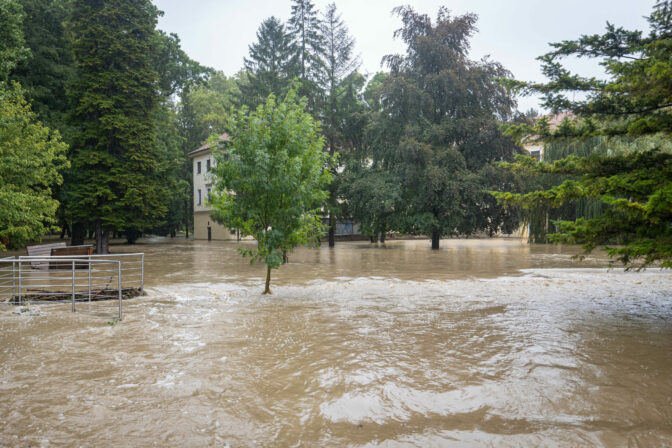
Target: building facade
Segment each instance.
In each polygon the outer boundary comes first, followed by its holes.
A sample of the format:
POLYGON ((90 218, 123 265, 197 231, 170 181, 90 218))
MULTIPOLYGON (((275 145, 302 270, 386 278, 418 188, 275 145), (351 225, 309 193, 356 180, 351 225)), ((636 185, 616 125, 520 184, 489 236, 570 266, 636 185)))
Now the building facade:
MULTIPOLYGON (((210 144, 204 144, 204 145, 188 154, 193 163, 193 183, 194 201, 193 205, 194 215, 194 227, 193 231, 194 239, 201 240, 233 240, 237 239, 236 231, 231 231, 223 225, 216 222, 210 216, 211 208, 208 203, 212 190, 212 181, 210 178, 210 173, 216 162, 211 150, 210 144)), ((228 141, 228 134, 223 134, 219 136, 220 141, 228 141)))

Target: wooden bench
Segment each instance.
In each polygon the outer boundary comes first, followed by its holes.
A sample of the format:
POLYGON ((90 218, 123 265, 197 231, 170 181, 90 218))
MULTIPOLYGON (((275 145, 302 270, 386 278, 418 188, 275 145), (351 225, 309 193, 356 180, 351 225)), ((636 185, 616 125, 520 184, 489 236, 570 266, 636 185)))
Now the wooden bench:
MULTIPOLYGON (((67 244, 64 242, 55 243, 39 245, 27 246, 28 256, 43 257, 49 257, 52 253, 52 249, 65 248, 67 244)), ((49 269, 49 263, 40 261, 41 262, 31 262, 31 266, 36 269, 49 269)))
MULTIPOLYGON (((94 251, 93 245, 82 245, 78 246, 56 247, 51 249, 51 256, 85 256, 92 255, 94 251)), ((49 268, 52 269, 60 269, 67 268, 72 266, 72 262, 63 262, 51 261, 49 268)), ((88 263, 75 263, 76 269, 88 269, 88 263)))

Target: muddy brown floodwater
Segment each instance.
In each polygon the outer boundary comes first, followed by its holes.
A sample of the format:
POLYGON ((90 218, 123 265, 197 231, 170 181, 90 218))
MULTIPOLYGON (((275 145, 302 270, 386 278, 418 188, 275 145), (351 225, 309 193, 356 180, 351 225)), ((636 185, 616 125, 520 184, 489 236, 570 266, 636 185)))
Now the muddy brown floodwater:
POLYGON ((146 251, 147 296, 124 303, 124 321, 111 326, 98 313, 69 312, 69 305, 40 305, 37 312, 18 315, 0 307, 0 446, 183 447, 217 446, 342 447, 560 446, 655 447, 672 446, 672 275, 656 269, 638 273, 606 270, 606 260, 597 256, 580 262, 569 259, 578 249, 528 245, 512 240, 443 240, 441 251, 431 252, 428 241, 389 242, 384 248, 362 243, 340 243, 336 249, 300 249, 290 256, 290 264, 274 272, 274 296, 261 296, 264 269, 241 260, 234 243, 156 239, 134 247, 113 246, 113 251, 146 251))

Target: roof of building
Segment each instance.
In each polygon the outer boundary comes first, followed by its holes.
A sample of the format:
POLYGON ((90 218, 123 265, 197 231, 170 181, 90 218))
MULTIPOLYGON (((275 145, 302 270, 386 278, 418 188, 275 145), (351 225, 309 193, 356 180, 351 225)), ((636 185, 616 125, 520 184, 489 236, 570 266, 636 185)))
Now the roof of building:
MULTIPOLYGON (((206 142, 206 143, 197 149, 188 153, 187 156, 192 158, 203 153, 209 152, 211 147, 210 143, 206 142)), ((222 134, 218 136, 218 141, 223 142, 230 141, 230 136, 226 133, 222 134)))

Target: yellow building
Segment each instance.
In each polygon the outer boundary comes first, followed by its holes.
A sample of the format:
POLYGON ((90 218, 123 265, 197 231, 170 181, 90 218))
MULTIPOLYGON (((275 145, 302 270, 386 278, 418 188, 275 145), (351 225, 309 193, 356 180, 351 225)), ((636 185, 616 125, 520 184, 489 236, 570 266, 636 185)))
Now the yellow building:
MULTIPOLYGON (((211 209, 208 202, 212 189, 212 181, 210 178, 210 173, 216 162, 212 153, 210 144, 208 143, 187 154, 193 160, 194 222, 194 230, 193 228, 194 239, 201 240, 233 240, 238 239, 235 230, 231 231, 224 226, 211 219, 210 214, 211 209)), ((228 134, 223 134, 219 136, 219 141, 229 141, 228 134)))

